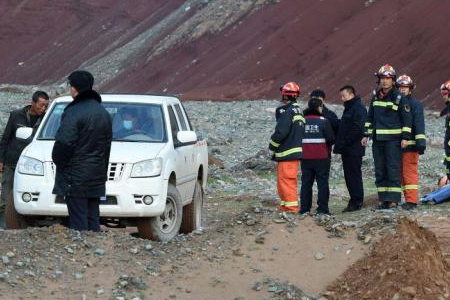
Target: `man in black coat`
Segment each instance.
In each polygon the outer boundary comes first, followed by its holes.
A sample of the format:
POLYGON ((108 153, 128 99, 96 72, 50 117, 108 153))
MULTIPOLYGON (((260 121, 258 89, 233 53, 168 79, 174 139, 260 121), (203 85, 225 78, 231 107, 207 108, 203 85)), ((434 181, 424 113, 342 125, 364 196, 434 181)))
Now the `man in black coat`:
POLYGON ((20 156, 24 148, 31 142, 31 138, 24 140, 16 138, 16 132, 19 127, 30 127, 34 129, 34 133, 38 127, 49 105, 49 96, 44 91, 36 91, 32 96, 31 105, 28 105, 22 108, 11 112, 0 143, 0 172, 3 172, 2 177, 2 189, 0 203, 0 228, 5 227, 4 222, 4 212, 8 195, 12 192, 13 187, 14 175, 15 169, 20 156))
POLYGON ((65 197, 69 214, 69 227, 76 230, 100 231, 99 216, 99 210, 100 198, 104 196, 112 137, 112 125, 110 116, 101 104, 101 96, 92 89, 94 82, 93 76, 88 71, 75 71, 67 78, 73 100, 65 109, 61 119, 61 124, 56 134, 52 155, 53 160, 56 166, 56 175, 53 193, 65 197))
POLYGON ((334 148, 334 153, 342 155, 342 159, 345 179, 350 196, 350 200, 343 212, 349 212, 358 210, 362 207, 364 196, 362 176, 362 158, 365 154, 365 148, 361 145, 361 140, 364 136, 364 122, 367 116, 367 112, 360 98, 356 94, 354 87, 350 86, 345 86, 340 89, 341 98, 344 103, 345 108, 340 122, 337 136, 334 148))

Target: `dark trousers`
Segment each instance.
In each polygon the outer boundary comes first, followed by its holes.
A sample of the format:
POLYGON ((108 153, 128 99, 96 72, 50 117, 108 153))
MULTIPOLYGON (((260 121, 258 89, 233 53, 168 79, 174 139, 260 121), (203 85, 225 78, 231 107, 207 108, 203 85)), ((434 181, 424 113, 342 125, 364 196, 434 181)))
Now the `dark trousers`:
POLYGON ((100 198, 93 198, 71 197, 66 196, 65 200, 67 204, 69 215, 69 228, 80 231, 84 231, 88 230, 96 232, 100 231, 99 210, 100 198))
POLYGON ((343 167, 345 180, 348 191, 350 196, 350 200, 347 207, 354 208, 358 208, 362 207, 364 196, 363 184, 361 166, 362 168, 362 156, 342 156, 343 167))
POLYGON ((316 160, 301 160, 301 200, 300 213, 305 213, 310 211, 312 206, 312 188, 314 181, 317 181, 318 193, 318 204, 317 213, 329 213, 328 205, 329 197, 329 183, 330 163, 330 159, 318 159, 316 160))
POLYGON ((380 202, 394 202, 400 204, 402 191, 400 177, 401 171, 402 153, 400 144, 400 140, 395 140, 391 141, 374 141, 372 148, 375 168, 376 186, 380 202))
POLYGON ((0 215, 4 214, 6 204, 9 194, 13 192, 14 176, 15 168, 8 166, 4 166, 1 182, 1 188, 0 209, 0 215))

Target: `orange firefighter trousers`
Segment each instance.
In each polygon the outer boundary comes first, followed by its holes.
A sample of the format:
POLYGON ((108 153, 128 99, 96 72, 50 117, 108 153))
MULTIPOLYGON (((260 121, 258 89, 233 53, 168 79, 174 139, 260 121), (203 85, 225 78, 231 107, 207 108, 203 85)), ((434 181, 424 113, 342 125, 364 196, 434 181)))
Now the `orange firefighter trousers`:
POLYGON ((418 172, 419 152, 404 152, 402 156, 402 175, 401 173, 403 191, 406 203, 407 202, 418 204, 418 188, 419 176, 418 172))
POLYGON ((294 160, 290 161, 283 161, 278 163, 277 168, 277 188, 280 199, 280 211, 299 212, 298 189, 297 187, 298 181, 299 160, 294 160))

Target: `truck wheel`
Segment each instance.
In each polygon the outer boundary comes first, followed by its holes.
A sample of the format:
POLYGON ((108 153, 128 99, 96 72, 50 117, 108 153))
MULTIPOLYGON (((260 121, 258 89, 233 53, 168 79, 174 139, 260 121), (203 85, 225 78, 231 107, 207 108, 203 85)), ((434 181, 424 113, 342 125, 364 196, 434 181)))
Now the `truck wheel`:
POLYGON ((5 224, 7 229, 24 229, 28 227, 29 225, 25 216, 19 214, 16 210, 14 206, 14 202, 13 195, 14 194, 10 193, 7 198, 7 200, 5 210, 5 224))
POLYGON ((183 213, 181 197, 176 187, 169 183, 164 213, 160 216, 149 218, 140 218, 137 223, 138 230, 140 237, 148 239, 153 239, 161 241, 168 241, 174 238, 179 232, 182 220, 183 213))
POLYGON ((204 195, 202 187, 198 180, 195 185, 193 199, 191 203, 183 207, 183 218, 181 226, 180 232, 186 234, 198 229, 201 228, 201 218, 203 203, 203 197, 204 195))

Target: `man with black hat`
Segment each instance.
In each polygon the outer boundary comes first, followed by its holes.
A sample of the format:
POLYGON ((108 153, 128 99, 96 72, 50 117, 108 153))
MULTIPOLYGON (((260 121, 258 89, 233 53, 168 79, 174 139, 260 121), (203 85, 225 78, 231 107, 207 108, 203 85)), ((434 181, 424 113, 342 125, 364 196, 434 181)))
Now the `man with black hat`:
POLYGON ((76 230, 100 231, 99 216, 99 210, 100 198, 104 196, 112 137, 112 123, 108 113, 101 104, 101 96, 93 90, 94 78, 88 71, 75 71, 67 78, 73 100, 65 109, 61 119, 61 124, 55 136, 55 142, 52 154, 52 158, 56 166, 56 175, 53 193, 64 197, 67 204, 69 216, 69 227, 76 230))
POLYGON ((0 228, 5 227, 4 211, 7 203, 9 194, 12 192, 14 179, 14 174, 17 163, 23 150, 30 142, 32 138, 26 140, 18 139, 15 135, 18 128, 23 127, 30 127, 34 129, 34 133, 38 127, 49 105, 49 97, 47 93, 43 91, 37 91, 32 94, 31 104, 17 110, 11 112, 0 143, 0 172, 3 172, 2 177, 2 189, 0 203, 0 228))

